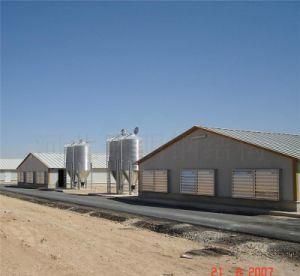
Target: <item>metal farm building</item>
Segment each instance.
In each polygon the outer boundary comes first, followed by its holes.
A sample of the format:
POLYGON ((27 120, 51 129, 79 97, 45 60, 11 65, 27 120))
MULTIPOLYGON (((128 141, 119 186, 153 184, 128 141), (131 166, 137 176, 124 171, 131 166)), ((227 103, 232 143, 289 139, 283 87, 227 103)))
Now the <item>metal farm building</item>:
MULTIPOLYGON (((18 185, 26 187, 55 189, 60 188, 70 188, 70 179, 66 172, 64 158, 64 153, 29 153, 17 169, 18 175, 18 185)), ((107 179, 107 175, 106 154, 98 154, 96 153, 91 155, 92 171, 89 175, 87 180, 88 188, 106 187, 107 179)))
POLYGON ((17 170, 16 170, 18 166, 22 161, 22 159, 2 159, 1 157, 0 162, 0 184, 16 184, 17 182, 17 170))
POLYGON ((162 200, 169 199, 195 206, 200 203, 210 203, 294 211, 300 210, 300 135, 271 133, 201 127, 195 126, 139 160, 139 194, 141 198, 148 199, 162 200))

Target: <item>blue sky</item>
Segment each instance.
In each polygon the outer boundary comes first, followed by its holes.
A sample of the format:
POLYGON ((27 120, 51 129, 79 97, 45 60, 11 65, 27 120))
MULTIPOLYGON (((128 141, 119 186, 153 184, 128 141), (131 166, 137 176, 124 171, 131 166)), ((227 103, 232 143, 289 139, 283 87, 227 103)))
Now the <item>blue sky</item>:
POLYGON ((152 147, 196 124, 221 127, 299 133, 300 127, 300 22, 300 2, 257 2, 253 3, 229 2, 191 2, 187 3, 155 2, 1 2, 1 9, 1 150, 1 155, 7 157, 22 156, 30 151, 62 151, 63 144, 79 137, 87 138, 92 141, 94 151, 105 151, 105 138, 123 128, 133 129, 136 125, 140 127, 140 135, 145 138, 146 152, 152 147))

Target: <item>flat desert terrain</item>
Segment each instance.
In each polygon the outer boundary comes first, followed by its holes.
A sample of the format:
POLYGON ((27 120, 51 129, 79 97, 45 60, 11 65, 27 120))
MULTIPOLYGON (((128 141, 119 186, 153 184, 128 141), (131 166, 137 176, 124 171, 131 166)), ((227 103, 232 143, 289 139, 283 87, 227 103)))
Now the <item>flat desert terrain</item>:
POLYGON ((119 223, 70 211, 40 205, 0 195, 0 222, 1 276, 10 275, 136 275, 221 275, 217 273, 212 274, 215 267, 222 270, 222 275, 234 275, 237 268, 243 268, 246 273, 241 275, 256 275, 247 273, 250 267, 270 267, 274 273, 264 275, 300 275, 300 264, 292 263, 286 260, 281 260, 247 254, 237 256, 195 256, 191 259, 180 257, 187 251, 200 249, 204 247, 202 243, 181 238, 169 236, 130 226, 126 222, 119 223))

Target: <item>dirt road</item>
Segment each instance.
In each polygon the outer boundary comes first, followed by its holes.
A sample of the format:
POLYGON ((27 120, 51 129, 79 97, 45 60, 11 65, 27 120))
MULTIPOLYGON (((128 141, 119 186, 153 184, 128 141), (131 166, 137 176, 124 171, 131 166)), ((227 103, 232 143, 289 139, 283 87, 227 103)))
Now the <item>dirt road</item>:
POLYGON ((285 260, 274 260, 264 257, 258 257, 247 255, 237 257, 233 256, 222 256, 218 257, 206 256, 195 256, 191 259, 179 257, 186 251, 203 248, 204 244, 180 238, 165 235, 144 230, 123 224, 69 211, 47 207, 0 195, 0 207, 1 275, 202 275, 210 275, 214 267, 220 267, 224 275, 235 275, 236 268, 240 267, 247 271, 251 267, 269 267, 273 269, 273 273, 268 275, 300 275, 300 266, 285 260))

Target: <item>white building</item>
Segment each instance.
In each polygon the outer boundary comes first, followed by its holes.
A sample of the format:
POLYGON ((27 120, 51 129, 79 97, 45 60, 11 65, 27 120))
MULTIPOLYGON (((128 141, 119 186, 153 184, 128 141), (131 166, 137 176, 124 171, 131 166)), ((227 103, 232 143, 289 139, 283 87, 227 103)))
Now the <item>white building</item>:
MULTIPOLYGON (((63 153, 29 153, 17 168, 18 176, 18 185, 22 186, 38 188, 48 188, 52 189, 61 188, 70 188, 70 179, 66 172, 63 153)), ((92 173, 89 174, 87 182, 87 188, 94 188, 101 187, 106 188, 107 178, 107 174, 106 155, 104 154, 96 153, 91 155, 92 169, 92 173)))
POLYGON ((22 159, 2 159, 1 157, 0 162, 0 184, 16 184, 17 182, 17 170, 16 170, 18 166, 22 161, 22 159))

